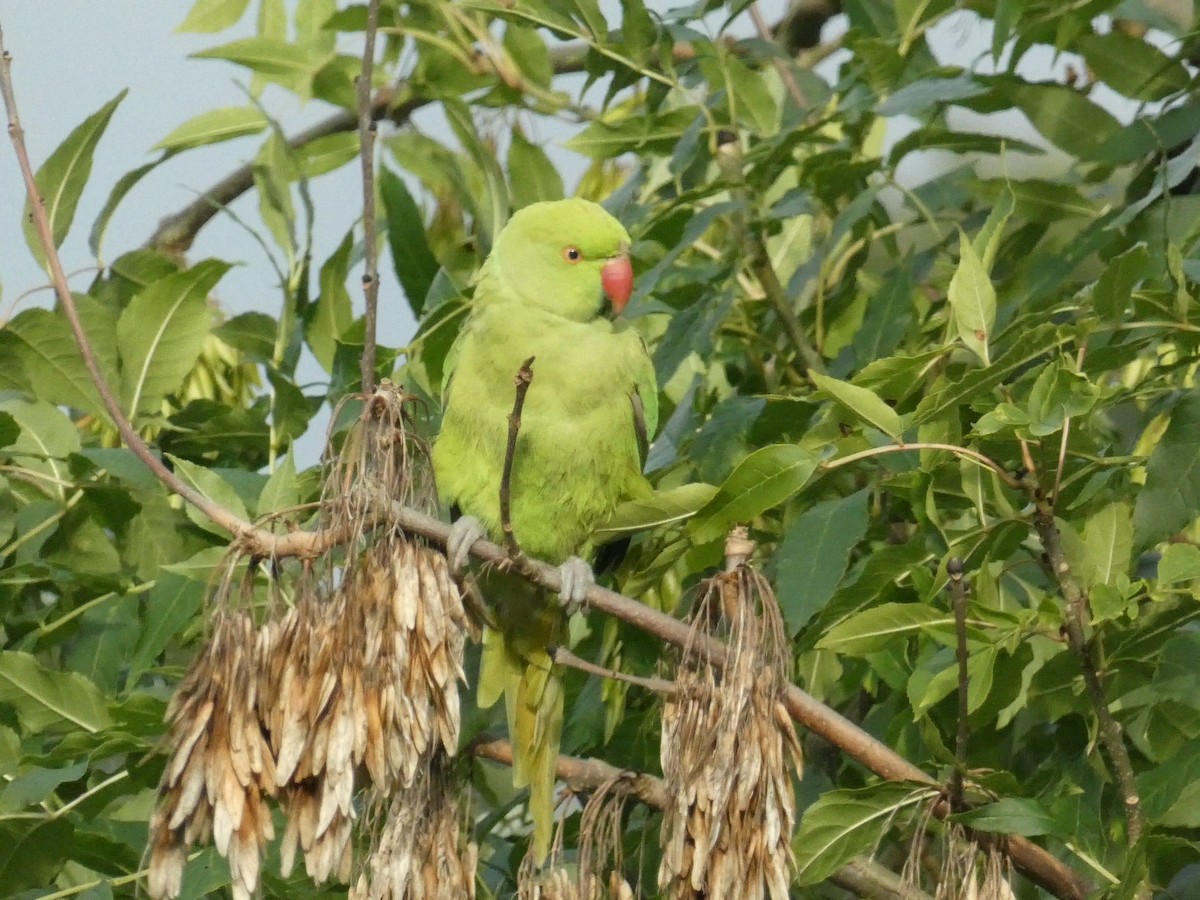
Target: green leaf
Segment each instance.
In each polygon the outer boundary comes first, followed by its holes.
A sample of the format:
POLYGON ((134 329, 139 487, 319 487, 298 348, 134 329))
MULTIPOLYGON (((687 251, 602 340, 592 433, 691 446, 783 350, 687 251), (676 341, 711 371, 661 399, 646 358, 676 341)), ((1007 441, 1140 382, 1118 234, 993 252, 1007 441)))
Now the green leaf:
POLYGON ((226 29, 237 23, 241 18, 249 4, 249 0, 196 0, 184 21, 177 27, 176 32, 215 33, 226 29))
POLYGON ((1050 83, 1029 84, 1022 82, 1006 82, 1002 89, 1002 95, 1025 114, 1036 129, 1049 141, 1065 151, 1085 161, 1098 160, 1105 143, 1124 127, 1114 116, 1089 100, 1082 94, 1071 87, 1050 83))
POLYGON ((653 115, 625 117, 612 122, 596 121, 566 142, 566 147, 592 159, 608 159, 626 152, 652 153, 673 146, 684 134, 700 112, 694 107, 682 107, 653 115))
MULTIPOLYGON (((229 511, 242 520, 249 518, 245 505, 235 488, 215 472, 180 458, 169 456, 174 470, 184 482, 215 503, 229 511)), ((222 538, 228 538, 228 532, 194 507, 189 504, 185 506, 187 517, 199 527, 222 538)))
POLYGON ((1084 525, 1083 538, 1093 563, 1094 581, 1086 586, 1090 589, 1095 583, 1112 585, 1117 578, 1128 574, 1133 540, 1133 531, 1129 507, 1126 503, 1118 501, 1107 505, 1089 517, 1084 525))
POLYGON ((514 211, 535 202, 561 199, 565 196, 562 179, 542 148, 530 142, 518 131, 513 131, 508 156, 508 168, 514 211))
POLYGON ((832 398, 841 406, 861 420, 897 440, 901 438, 904 430, 901 418, 887 403, 869 389, 814 372, 810 372, 810 377, 813 383, 818 389, 832 398))
POLYGON ((698 543, 721 538, 731 526, 749 521, 766 510, 781 504, 803 488, 817 468, 820 460, 810 452, 792 444, 778 444, 762 448, 752 453, 739 463, 714 496, 697 514, 691 525, 692 536, 698 543))
POLYGON ((1200 547, 1190 544, 1170 544, 1165 548, 1157 568, 1157 577, 1159 584, 1164 586, 1189 582, 1200 577, 1200 547))
POLYGON ((20 433, 20 428, 15 419, 9 412, 0 412, 0 448, 5 448, 10 446, 16 441, 20 433))
POLYGON ((1149 42, 1116 28, 1104 35, 1094 33, 1082 34, 1074 44, 1086 59, 1089 68, 1102 81, 1117 92, 1134 99, 1160 102, 1171 95, 1189 90, 1191 79, 1187 70, 1181 62, 1168 56, 1149 42))
POLYGON ((607 535, 644 530, 683 521, 693 516, 714 497, 718 489, 712 485, 701 483, 691 483, 655 493, 647 499, 628 501, 620 505, 608 519, 594 530, 598 534, 607 535))
MULTIPOLYGON (((15 399, 0 399, 0 411, 8 414, 20 428, 18 436, 9 444, 5 454, 24 467, 47 475, 56 481, 72 482, 71 474, 64 460, 81 449, 80 432, 67 416, 55 406, 45 401, 31 402, 15 399)), ((65 497, 65 488, 58 487, 59 496, 65 497)))
POLYGON ((1108 322, 1120 322, 1129 306, 1134 289, 1144 276, 1150 259, 1147 246, 1143 241, 1112 259, 1096 283, 1091 296, 1092 306, 1099 315, 1108 322))
POLYGON ((278 38, 256 37, 236 41, 192 54, 193 58, 225 60, 247 68, 261 75, 292 81, 312 77, 332 55, 310 45, 295 44, 278 38))
POLYGON ((419 318, 423 314, 426 297, 440 267, 429 245, 422 214, 403 180, 388 168, 382 167, 379 172, 381 195, 388 222, 388 241, 396 274, 415 317, 419 318))
POLYGON ((944 624, 953 620, 944 612, 922 603, 885 603, 852 616, 842 621, 829 630, 817 643, 817 649, 827 649, 846 654, 860 656, 881 650, 898 637, 910 636, 935 623, 944 624))
POLYGON ((110 726, 111 722, 104 697, 97 687, 81 675, 47 670, 29 653, 6 650, 0 652, 0 701, 12 705, 26 734, 35 734, 67 724, 94 734, 110 726))
POLYGON ((164 571, 159 573, 147 599, 145 619, 138 642, 130 660, 127 684, 130 688, 136 687, 141 677, 154 665, 155 661, 172 640, 194 621, 201 608, 205 592, 205 583, 175 572, 164 571))
MULTIPOLYGON (((90 608, 76 620, 76 631, 66 661, 71 670, 86 677, 109 696, 115 694, 141 631, 138 597, 134 595, 124 595, 90 608)), ((103 542, 96 545, 111 554, 111 572, 119 571, 119 560, 112 544, 98 524, 88 519, 89 530, 103 542)), ((76 552, 70 555, 63 553, 62 565, 80 573, 88 571, 88 566, 80 564, 80 554, 76 552)), ((78 542, 73 535, 71 550, 75 549, 78 542)))
POLYGON ((937 788, 889 783, 855 790, 835 790, 824 793, 804 812, 792 844, 796 858, 796 876, 798 884, 807 885, 821 882, 840 869, 856 855, 870 851, 877 845, 883 834, 906 809, 918 809, 936 796, 937 788))
POLYGON ((74 826, 66 816, 58 819, 24 821, 0 822, 0 880, 11 896, 23 893, 25 888, 37 888, 39 893, 44 893, 46 885, 51 884, 63 866, 63 849, 71 846, 74 826))
POLYGON ((1006 185, 973 243, 973 247, 980 258, 985 272, 991 272, 1000 242, 1003 237, 1005 227, 1016 207, 1016 196, 1010 185, 1006 185))
POLYGON ((358 157, 360 149, 360 142, 358 133, 352 131, 326 135, 304 144, 296 150, 299 161, 300 170, 304 177, 311 179, 335 170, 358 157))
POLYGON ((259 516, 274 512, 292 509, 300 503, 299 481, 292 448, 290 448, 263 487, 256 505, 256 510, 259 516))
POLYGON ((236 138, 260 133, 268 127, 268 120, 259 107, 249 106, 225 107, 205 111, 181 124, 155 145, 154 149, 177 151, 217 143, 236 138))
POLYGON ((121 176, 113 187, 93 225, 89 237, 89 249, 100 259, 103 246, 103 241, 108 225, 124 197, 132 190, 141 179, 174 155, 171 151, 160 155, 157 159, 133 169, 121 176))
POLYGON ((848 497, 822 502, 807 510, 788 525, 773 556, 774 582, 779 602, 790 632, 794 634, 825 606, 834 594, 848 567, 851 552, 865 534, 869 522, 867 504, 869 493, 865 488, 848 497))
POLYGON ((1169 425, 1147 462, 1145 487, 1138 493, 1134 515, 1134 549, 1139 551, 1167 539, 1192 523, 1200 510, 1200 389, 1192 388, 1174 409, 1169 425))
POLYGON ((257 362, 269 362, 273 356, 278 324, 270 315, 258 312, 247 312, 234 317, 213 329, 215 336, 225 343, 239 350, 257 362))
POLYGON ((448 123, 461 144, 482 175, 482 197, 475 196, 476 229, 483 253, 490 251, 492 242, 500 232, 507 220, 510 206, 508 187, 496 158, 495 151, 486 145, 477 128, 470 109, 463 101, 443 98, 443 106, 448 123))
POLYGON ((1200 740, 1194 739, 1188 742, 1167 762, 1149 771, 1141 773, 1136 778, 1138 790, 1147 818, 1153 823, 1167 827, 1200 828, 1200 740))
MULTIPOLYGON (((71 226, 79 199, 90 176, 94 152, 114 112, 127 93, 127 88, 78 125, 55 150, 36 173, 35 180, 49 224, 55 247, 61 246, 71 226)), ((26 240, 39 264, 46 266, 45 256, 31 219, 31 209, 26 199, 23 221, 26 240)))
POLYGON ((951 280, 948 291, 948 301, 952 309, 959 336, 979 357, 985 366, 990 365, 989 342, 996 315, 996 293, 984 264, 974 246, 964 233, 960 231, 960 255, 959 264, 951 280))
POLYGON ((317 360, 327 373, 332 373, 338 341, 343 338, 354 320, 350 296, 345 283, 348 275, 349 259, 353 243, 353 226, 345 235, 342 241, 321 268, 319 277, 320 291, 312 317, 306 329, 307 342, 317 360))
POLYGON ((1034 799, 1008 797, 967 812, 955 814, 952 819, 979 831, 1006 834, 1014 834, 1030 837, 1049 834, 1069 837, 1071 832, 1055 819, 1053 815, 1034 799))
POLYGON ((137 294, 122 313, 117 325, 117 340, 121 358, 120 394, 123 408, 135 423, 142 417, 160 413, 163 400, 178 388, 197 361, 212 322, 212 313, 208 305, 207 295, 231 266, 219 260, 205 260, 185 271, 174 273, 153 283, 137 294))

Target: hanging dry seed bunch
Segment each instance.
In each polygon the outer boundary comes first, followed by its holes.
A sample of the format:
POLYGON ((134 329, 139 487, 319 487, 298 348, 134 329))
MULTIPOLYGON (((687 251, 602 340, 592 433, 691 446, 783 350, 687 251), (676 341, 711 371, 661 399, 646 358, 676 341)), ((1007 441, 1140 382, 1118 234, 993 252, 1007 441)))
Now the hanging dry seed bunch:
POLYGON ((929 841, 929 827, 933 818, 933 808, 941 798, 935 798, 918 821, 901 874, 903 886, 917 893, 922 887, 922 858, 932 850, 936 853, 940 842, 941 860, 934 895, 935 900, 1016 900, 1011 884, 1011 862, 994 843, 981 844, 962 826, 952 823, 945 824, 940 841, 929 841))
POLYGON ((791 769, 801 770, 800 744, 782 701, 791 666, 782 618, 768 582, 744 561, 754 549, 744 529, 734 529, 726 543, 727 571, 711 580, 692 614, 693 631, 726 638, 730 656, 723 671, 686 653, 675 678, 680 691, 668 698, 663 708, 661 758, 667 795, 661 839, 663 853, 658 884, 669 897, 787 898, 793 865, 791 841, 795 812, 791 769))
POLYGON ((382 823, 373 840, 369 858, 349 894, 350 900, 474 900, 477 846, 463 840, 463 814, 461 793, 450 769, 450 758, 442 751, 433 751, 432 760, 422 768, 411 786, 394 794, 390 802, 381 802, 382 823))
POLYGON ((624 877, 623 824, 624 802, 628 795, 629 772, 616 775, 601 784, 589 799, 583 810, 580 827, 579 879, 586 900, 633 900, 634 892, 624 877), (607 886, 607 894, 601 889, 607 886))
POLYGON ((560 818, 556 827, 553 841, 544 864, 540 866, 536 864, 532 853, 527 853, 518 870, 517 900, 593 900, 581 888, 577 874, 567 863, 564 848, 564 819, 560 818))
MULTIPOLYGON (((428 446, 409 426, 411 419, 408 407, 415 399, 385 378, 367 399, 358 420, 347 430, 342 446, 332 461, 324 486, 322 505, 325 520, 332 527, 351 526, 351 548, 373 523, 386 518, 392 501, 428 512, 435 511, 436 499, 428 446)), ((333 417, 335 423, 341 408, 340 404, 333 417)))
POLYGON ((264 797, 275 794, 274 759, 262 733, 256 711, 256 671, 266 638, 254 628, 250 615, 219 607, 207 649, 196 658, 168 706, 170 754, 160 784, 150 829, 148 893, 153 899, 177 897, 189 845, 213 840, 219 852, 229 860, 234 898, 250 898, 257 889, 261 856, 266 842, 275 835, 264 797))

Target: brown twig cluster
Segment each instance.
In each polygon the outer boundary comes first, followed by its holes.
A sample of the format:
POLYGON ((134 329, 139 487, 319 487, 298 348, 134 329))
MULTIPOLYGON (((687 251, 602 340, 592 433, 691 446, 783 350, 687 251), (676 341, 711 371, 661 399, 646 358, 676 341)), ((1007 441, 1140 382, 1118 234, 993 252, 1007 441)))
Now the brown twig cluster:
MULTIPOLYGON (((352 554, 344 559, 332 552, 292 577, 289 603, 278 570, 269 585, 273 600, 261 625, 231 591, 232 573, 243 557, 236 544, 213 601, 218 616, 211 641, 198 658, 170 709, 170 753, 152 826, 150 893, 153 898, 177 896, 187 846, 211 838, 230 861, 236 895, 249 897, 256 889, 262 848, 273 835, 263 796, 277 796, 287 820, 280 853, 285 876, 302 852, 307 873, 318 884, 332 877, 348 882, 352 873, 351 840, 362 771, 378 795, 397 793, 392 810, 402 819, 437 820, 433 770, 457 751, 460 723, 459 685, 468 621, 444 556, 388 528, 371 528, 379 512, 358 488, 367 484, 369 493, 391 490, 427 505, 429 497, 411 497, 429 461, 403 428, 405 396, 384 384, 368 400, 331 470, 322 512, 330 528, 346 535, 352 554)), ((439 896, 409 889, 409 873, 446 869, 444 840, 429 845, 430 860, 397 853, 385 826, 375 845, 381 856, 368 862, 367 897, 439 896)), ((252 599, 253 564, 243 580, 245 599, 252 599)))
POLYGON ((703 659, 685 656, 675 677, 680 690, 666 699, 663 710, 661 760, 668 793, 661 838, 663 852, 658 882, 668 897, 684 898, 732 896, 786 900, 793 867, 791 840, 796 815, 791 773, 801 771, 801 747, 783 701, 790 669, 786 634, 776 600, 766 579, 744 562, 753 548, 742 529, 736 529, 725 545, 728 571, 713 578, 692 613, 692 626, 698 633, 720 633, 728 637, 730 658, 722 669, 703 659))

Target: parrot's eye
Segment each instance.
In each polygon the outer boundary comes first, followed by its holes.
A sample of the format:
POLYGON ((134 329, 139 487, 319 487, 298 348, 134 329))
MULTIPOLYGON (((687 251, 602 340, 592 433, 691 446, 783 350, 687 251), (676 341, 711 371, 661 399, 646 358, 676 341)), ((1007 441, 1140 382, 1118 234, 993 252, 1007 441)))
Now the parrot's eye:
POLYGON ((580 250, 573 246, 569 246, 563 249, 563 256, 566 261, 570 263, 577 263, 582 260, 582 254, 580 250))

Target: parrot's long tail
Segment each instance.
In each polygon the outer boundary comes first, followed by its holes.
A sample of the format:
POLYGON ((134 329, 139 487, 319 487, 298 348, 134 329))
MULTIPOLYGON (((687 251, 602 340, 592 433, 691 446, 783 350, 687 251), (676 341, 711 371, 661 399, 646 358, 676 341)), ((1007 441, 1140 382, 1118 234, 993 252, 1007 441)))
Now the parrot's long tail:
POLYGON ((484 633, 478 699, 480 708, 489 708, 503 694, 505 698, 508 727, 513 750, 513 785, 518 788, 528 786, 530 790, 530 810, 533 826, 532 852, 538 865, 545 860, 552 840, 554 820, 554 790, 564 714, 564 686, 562 673, 553 663, 547 651, 550 641, 537 644, 509 639, 498 630, 488 628, 484 633))

